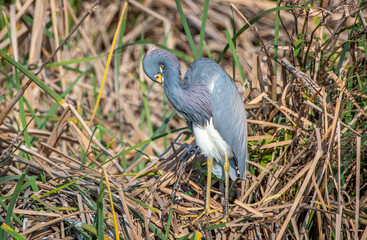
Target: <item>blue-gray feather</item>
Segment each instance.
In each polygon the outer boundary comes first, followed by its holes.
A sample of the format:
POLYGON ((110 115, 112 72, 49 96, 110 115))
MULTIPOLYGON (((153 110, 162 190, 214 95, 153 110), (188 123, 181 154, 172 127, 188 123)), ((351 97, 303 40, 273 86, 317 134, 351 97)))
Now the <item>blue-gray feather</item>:
MULTIPOLYGON (((224 180, 225 176, 223 165, 224 164, 223 161, 215 159, 213 163, 213 167, 212 172, 219 178, 223 180, 224 180)), ((238 175, 236 168, 236 160, 235 158, 231 158, 230 160, 229 158, 230 164, 230 169, 229 174, 230 178, 234 181, 237 179, 238 175)))
POLYGON ((155 49, 148 51, 145 55, 143 59, 143 67, 144 71, 148 76, 150 78, 154 81, 155 81, 154 76, 155 74, 159 73, 159 65, 165 65, 166 69, 168 67, 170 71, 167 71, 168 74, 172 73, 173 75, 178 74, 180 79, 181 75, 181 67, 177 57, 170 52, 166 50, 162 49, 155 49))
MULTIPOLYGON (((212 107, 210 103, 211 94, 209 90, 203 84, 197 83, 192 83, 189 88, 183 87, 183 91, 178 92, 178 96, 179 102, 176 103, 178 112, 185 117, 186 120, 190 122, 199 124, 201 126, 205 126, 211 118, 212 114, 212 107)), ((166 86, 165 88, 166 91, 169 90, 166 86)))
POLYGON ((220 73, 220 79, 216 80, 215 83, 212 94, 213 118, 213 122, 215 129, 219 132, 222 137, 232 149, 237 163, 241 179, 243 179, 246 169, 246 162, 248 156, 247 149, 247 120, 246 113, 242 99, 237 88, 227 73, 219 66, 214 70, 220 73))
MULTIPOLYGON (((197 82, 204 84, 208 87, 214 83, 211 95, 212 114, 214 127, 231 148, 235 156, 236 162, 232 158, 230 161, 230 175, 233 180, 237 177, 237 172, 235 167, 237 162, 241 180, 242 180, 246 170, 247 146, 247 120, 246 113, 243 102, 238 90, 230 76, 223 70, 221 66, 211 59, 201 58, 194 61, 190 66, 183 80, 189 82, 189 85, 197 82)), ((224 159, 217 159, 214 161, 213 172, 216 176, 223 179, 224 177, 224 171, 223 169, 224 159)))
MULTIPOLYGON (((155 81, 154 75, 159 73, 159 66, 163 64, 164 89, 169 100, 174 108, 186 119, 188 125, 192 130, 192 124, 194 123, 204 127, 212 117, 214 126, 226 143, 230 146, 234 156, 230 161, 230 176, 234 181, 237 177, 236 164, 238 167, 240 177, 242 180, 246 169, 247 147, 247 130, 246 113, 242 99, 235 84, 227 73, 215 62, 206 58, 201 58, 194 61, 190 66, 183 79, 181 80, 180 64, 175 56, 168 51, 160 49, 148 51, 143 60, 143 68, 148 77, 155 81)), ((223 169, 224 159, 215 159, 213 169, 213 173, 218 177, 224 179, 224 171, 223 169)))

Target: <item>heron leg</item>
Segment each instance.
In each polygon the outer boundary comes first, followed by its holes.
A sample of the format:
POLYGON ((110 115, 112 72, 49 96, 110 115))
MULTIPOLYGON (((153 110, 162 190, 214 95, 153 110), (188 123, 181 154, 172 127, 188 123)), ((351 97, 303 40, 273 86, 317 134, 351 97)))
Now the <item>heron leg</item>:
MULTIPOLYGON (((213 159, 208 158, 207 163, 208 170, 207 181, 206 200, 206 204, 205 209, 199 216, 194 219, 191 223, 192 224, 201 219, 204 215, 208 215, 207 216, 211 213, 216 211, 218 210, 210 210, 210 199, 211 183, 211 179, 213 164, 213 159)), ((230 165, 227 153, 225 155, 225 162, 223 166, 225 175, 225 207, 224 209, 225 213, 224 220, 222 217, 218 219, 210 221, 208 222, 228 222, 229 218, 228 206, 229 186, 229 175, 230 165)), ((184 226, 188 226, 190 224, 188 224, 184 226)))
POLYGON ((225 162, 223 168, 224 168, 225 178, 225 221, 228 221, 229 219, 228 205, 229 191, 229 175, 230 165, 227 153, 225 153, 225 162))
POLYGON ((208 215, 210 211, 210 201, 211 183, 212 174, 213 164, 213 158, 208 158, 207 161, 207 181, 206 198, 206 211, 208 215))
POLYGON ((200 214, 189 224, 182 226, 185 227, 194 223, 200 219, 205 215, 207 216, 212 213, 218 211, 222 209, 220 209, 210 210, 210 201, 211 195, 210 197, 211 187, 211 181, 213 165, 213 158, 208 158, 207 161, 207 183, 206 196, 206 200, 205 207, 204 211, 200 214))

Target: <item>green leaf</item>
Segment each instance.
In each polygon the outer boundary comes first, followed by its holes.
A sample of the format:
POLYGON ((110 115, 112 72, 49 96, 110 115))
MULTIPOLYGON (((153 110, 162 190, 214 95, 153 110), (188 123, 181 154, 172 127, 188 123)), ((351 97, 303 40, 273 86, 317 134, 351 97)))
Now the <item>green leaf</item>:
POLYGON ((295 48, 293 55, 294 57, 298 56, 299 53, 301 49, 301 47, 299 46, 295 48))
POLYGON ((53 193, 61 190, 73 184, 89 175, 89 173, 85 175, 68 183, 64 184, 63 185, 48 192, 40 196, 40 198, 42 198, 49 195, 53 193))
POLYGON ((294 44, 295 45, 297 46, 298 45, 303 42, 303 39, 299 39, 295 41, 294 44))
POLYGON ((205 32, 206 23, 208 10, 209 6, 209 0, 205 0, 204 5, 204 7, 202 17, 202 22, 200 32, 200 37, 198 51, 198 53, 201 57, 202 53, 202 49, 204 40, 205 32))
POLYGON ((104 226, 103 222, 104 218, 103 213, 103 199, 105 186, 104 185, 103 178, 104 180, 103 173, 101 173, 100 182, 99 194, 97 200, 97 206, 96 223, 96 227, 97 231, 98 239, 104 239, 104 226))
POLYGON ((54 90, 50 88, 43 82, 39 79, 32 73, 29 71, 23 66, 9 56, 2 50, 0 50, 0 56, 2 57, 12 65, 20 71, 30 79, 42 89, 51 97, 57 102, 60 104, 65 104, 65 102, 63 98, 57 94, 54 90))
POLYGON ((189 44, 193 52, 195 59, 199 58, 200 56, 197 51, 191 34, 187 21, 182 8, 181 4, 179 0, 175 0, 176 2, 177 9, 180 15, 183 26, 187 37, 189 42, 189 44))
POLYGON ((240 62, 235 48, 234 43, 233 43, 229 33, 226 29, 225 34, 226 36, 232 52, 233 58, 236 64, 238 69, 239 69, 242 80, 242 82, 245 82, 245 76, 240 62))
POLYGON ((164 238, 164 240, 168 239, 169 232, 172 219, 173 212, 173 208, 170 208, 169 213, 168 219, 167 221, 166 230, 164 238))
POLYGON ((139 143, 134 146, 131 147, 121 152, 113 157, 107 161, 103 163, 103 165, 119 157, 120 156, 125 154, 135 149, 145 145, 156 140, 166 136, 173 133, 181 131, 187 129, 187 127, 183 127, 185 128, 176 129, 159 135, 151 138, 145 141, 139 143))
POLYGON ((9 226, 7 224, 3 223, 0 227, 3 230, 17 240, 26 240, 26 238, 24 237, 9 226))
MULTIPOLYGON (((11 225, 11 219, 16 201, 17 200, 22 186, 29 168, 29 166, 27 166, 22 174, 19 179, 12 195, 12 197, 9 203, 7 213, 5 219, 5 224, 9 226, 11 225)), ((8 236, 7 232, 1 231, 0 232, 0 236, 3 236, 2 240, 3 239, 8 239, 8 236)))

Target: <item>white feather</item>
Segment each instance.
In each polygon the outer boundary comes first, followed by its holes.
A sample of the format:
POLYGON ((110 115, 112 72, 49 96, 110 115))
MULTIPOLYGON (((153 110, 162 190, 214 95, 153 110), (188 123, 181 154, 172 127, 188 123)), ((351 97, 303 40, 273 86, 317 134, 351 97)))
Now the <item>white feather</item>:
POLYGON ((214 84, 215 81, 213 80, 209 83, 208 87, 211 93, 213 92, 214 86, 215 82, 214 84))
POLYGON ((220 162, 225 162, 225 153, 227 153, 229 159, 233 157, 233 154, 229 146, 224 140, 219 133, 214 127, 212 117, 205 127, 202 127, 194 123, 193 126, 193 131, 197 145, 199 146, 203 154, 208 157, 213 158, 220 162))

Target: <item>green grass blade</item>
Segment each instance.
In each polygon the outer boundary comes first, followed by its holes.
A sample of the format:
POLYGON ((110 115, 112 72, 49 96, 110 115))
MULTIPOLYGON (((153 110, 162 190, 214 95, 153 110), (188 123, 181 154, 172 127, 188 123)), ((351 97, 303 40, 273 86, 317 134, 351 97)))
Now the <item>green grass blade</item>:
MULTIPOLYGON (((27 166, 18 181, 14 191, 12 195, 12 197, 9 203, 7 212, 5 220, 5 225, 6 223, 9 227, 11 224, 11 219, 13 212, 14 207, 17 199, 18 199, 19 194, 24 181, 29 168, 29 166, 27 166)), ((0 231, 0 236, 3 236, 2 240, 3 239, 8 239, 8 233, 3 231, 0 231)))
POLYGON ((104 239, 104 227, 103 222, 104 218, 103 213, 103 205, 104 191, 105 187, 103 182, 104 176, 103 178, 103 173, 101 173, 100 183, 99 194, 97 200, 97 205, 96 222, 96 226, 98 239, 104 239))
MULTIPOLYGON (((156 135, 163 131, 163 129, 165 129, 167 125, 170 120, 171 119, 176 115, 176 111, 173 111, 164 121, 162 125, 154 132, 153 137, 158 136, 156 135)), ((130 165, 134 163, 134 162, 138 160, 138 159, 141 155, 142 154, 137 154, 134 158, 130 163, 130 165)), ((148 145, 149 144, 145 144, 140 151, 141 151, 141 152, 145 150, 145 149, 148 145)), ((183 128, 181 129, 185 129, 187 128, 183 128)), ((164 137, 167 136, 166 134, 164 137)))
POLYGON ((157 213, 161 212, 156 208, 152 207, 146 203, 132 197, 126 194, 125 195, 125 196, 134 202, 138 204, 144 208, 145 208, 152 211, 156 213, 157 213))
POLYGON ((1 229, 13 237, 14 239, 19 240, 25 240, 27 239, 20 234, 14 230, 9 226, 7 224, 3 223, 0 227, 1 229))
MULTIPOLYGON (((236 26, 234 12, 232 5, 231 7, 232 19, 231 23, 232 21, 233 33, 231 34, 235 35, 236 33, 236 26)), ((235 61, 232 61, 232 67, 233 75, 232 77, 233 81, 236 81, 236 63, 235 61)), ((233 41, 233 45, 236 46, 237 46, 236 41, 237 40, 233 41)), ((234 57, 232 57, 233 59, 234 60, 234 57)))
MULTIPOLYGON (((154 134, 153 125, 150 118, 150 112, 148 102, 147 94, 146 83, 136 77, 132 74, 129 74, 130 76, 131 77, 138 82, 139 82, 141 88, 141 92, 143 100, 144 117, 146 121, 148 127, 148 131, 151 137, 154 134)), ((144 124, 144 120, 140 122, 144 124)), ((143 58, 143 55, 140 57, 143 58)))
POLYGON ((29 103, 26 98, 22 98, 24 99, 24 103, 29 112, 31 116, 34 116, 33 120, 36 124, 38 127, 41 123, 41 120, 39 118, 36 114, 36 113, 32 107, 29 103))
MULTIPOLYGON (((340 70, 342 67, 343 63, 344 63, 347 56, 347 52, 349 51, 350 43, 350 41, 355 31, 356 23, 359 18, 358 19, 358 15, 355 19, 353 26, 349 34, 348 39, 343 46, 342 52, 341 52, 340 56, 339 61, 334 71, 337 76, 339 76, 340 70)), ((358 13, 359 15, 359 10, 358 13)))
MULTIPOLYGON (((0 206, 6 211, 8 211, 8 207, 6 205, 2 200, 3 199, 11 199, 11 196, 4 196, 6 197, 1 197, 0 202, 0 206)), ((22 220, 19 219, 16 215, 17 214, 12 213, 12 218, 21 226, 23 226, 23 224, 22 220)), ((18 199, 22 199, 21 197, 18 199)))
POLYGON ((81 177, 72 181, 62 185, 61 186, 50 191, 40 196, 40 198, 46 197, 47 196, 51 194, 61 190, 75 183, 89 175, 90 174, 85 174, 87 175, 84 175, 81 177))
MULTIPOLYGON (((20 175, 21 176, 17 175, 10 175, 8 176, 0 177, 0 183, 4 183, 8 181, 12 181, 13 180, 18 179, 22 176, 20 175)), ((28 180, 28 177, 27 178, 28 180)))
MULTIPOLYGON (((279 36, 279 32, 280 18, 279 13, 280 15, 280 11, 276 11, 275 24, 275 26, 274 31, 275 29, 274 38, 274 72, 276 76, 277 70, 277 60, 278 52, 279 36)), ((280 5, 281 0, 277 0, 277 7, 281 6, 280 5)))
POLYGON ((213 59, 213 56, 210 50, 205 41, 204 41, 203 45, 205 50, 208 57, 208 58, 213 59))
MULTIPOLYGON (((262 18, 273 12, 282 10, 297 9, 301 9, 310 8, 307 6, 282 6, 284 7, 279 7, 273 8, 263 12, 255 17, 249 21, 249 25, 248 23, 243 26, 232 38, 232 42, 233 42, 246 30, 252 25, 258 21, 262 18)), ((217 61, 219 63, 220 63, 224 56, 224 55, 229 48, 229 44, 227 44, 221 53, 217 61)))
MULTIPOLYGON (((29 147, 31 146, 31 142, 29 136, 27 126, 27 121, 24 104, 24 97, 22 96, 19 100, 19 110, 22 126, 23 130, 24 129, 23 133, 25 142, 27 147, 29 147)), ((19 70, 15 69, 15 74, 17 86, 17 90, 19 90, 21 88, 20 83, 21 85, 19 76, 18 71, 19 70)))
MULTIPOLYGON (((168 100, 166 95, 164 94, 163 93, 162 100, 163 104, 162 109, 162 122, 167 118, 168 110, 167 112, 168 108, 168 100)), ((164 144, 163 142, 164 149, 167 149, 168 145, 168 137, 164 137, 164 142, 163 140, 164 144)), ((166 132, 167 130, 167 126, 165 123, 163 130, 161 131, 166 132)))
MULTIPOLYGON (((27 128, 25 129, 27 125, 27 121, 25 113, 24 102, 24 97, 21 97, 19 100, 19 110, 22 126, 23 127, 24 131, 23 132, 25 142, 27 147, 30 147, 30 141, 27 128)), ((13 40, 11 37, 11 31, 8 22, 7 18, 4 12, 3 13, 5 25, 7 29, 8 35, 11 45, 13 44, 13 40)), ((21 87, 20 78, 19 79, 19 74, 16 68, 14 68, 15 70, 16 87, 18 91, 21 87)))
POLYGON ((243 82, 245 82, 245 76, 240 62, 237 54, 236 49, 233 42, 232 43, 232 38, 231 38, 229 33, 226 29, 225 34, 227 39, 231 50, 232 52, 233 58, 236 64, 238 69, 239 69, 241 77, 243 82))
POLYGON ((194 60, 193 58, 180 51, 173 49, 167 48, 166 46, 159 44, 156 43, 150 40, 145 39, 143 40, 138 40, 134 42, 125 44, 120 48, 119 48, 114 51, 120 51, 125 48, 129 46, 139 45, 154 44, 154 45, 159 47, 160 48, 168 50, 175 54, 178 57, 186 61, 191 62, 194 60))
POLYGON ((200 56, 197 51, 191 34, 187 21, 182 8, 181 4, 179 0, 175 0, 178 12, 179 12, 184 29, 189 42, 189 44, 193 52, 195 59, 200 58, 200 56))
POLYGON ((97 123, 96 127, 101 131, 108 134, 109 135, 113 138, 118 140, 121 144, 126 145, 128 144, 125 142, 120 138, 115 135, 110 131, 104 127, 104 126, 99 123, 97 123))
POLYGON ((47 68, 62 66, 68 66, 68 65, 81 63, 88 62, 95 60, 97 60, 105 58, 109 55, 108 54, 104 54, 102 55, 82 58, 69 60, 59 62, 55 62, 47 64, 46 67, 47 68))
POLYGON ((3 58, 16 68, 30 79, 42 89, 51 97, 57 102, 60 104, 66 104, 63 98, 59 95, 52 89, 50 88, 43 82, 39 79, 32 73, 29 71, 23 66, 9 56, 2 50, 0 50, 0 56, 3 58))
POLYGON ((221 223, 219 224, 213 225, 209 227, 204 228, 201 230, 208 231, 213 230, 215 229, 224 228, 226 227, 226 223, 221 223))
POLYGON ((109 160, 102 164, 106 164, 106 163, 115 159, 122 155, 127 153, 131 151, 136 149, 156 140, 169 135, 170 134, 181 131, 187 129, 187 127, 183 127, 185 128, 181 128, 170 131, 151 138, 145 141, 139 143, 121 152, 113 157, 109 160))
POLYGON ((202 239, 202 234, 200 232, 196 231, 195 232, 191 232, 182 237, 176 239, 179 240, 189 240, 187 239, 194 240, 198 240, 202 239))
MULTIPOLYGON (((121 57, 122 49, 123 49, 130 46, 136 45, 140 45, 153 44, 159 47, 170 51, 176 55, 177 57, 181 58, 186 61, 191 62, 194 60, 193 58, 180 51, 173 49, 167 48, 166 46, 158 44, 150 40, 145 39, 143 40, 139 40, 125 44, 120 44, 114 51, 114 55, 118 56, 119 54, 121 57)), ((101 59, 108 57, 108 54, 102 54, 102 55, 90 57, 81 58, 57 62, 50 63, 46 65, 47 68, 60 66, 65 67, 72 64, 83 63, 101 59)))
POLYGON ((170 208, 169 213, 169 217, 168 215, 166 230, 164 238, 164 240, 168 239, 169 232, 172 218, 173 212, 173 208, 170 208))
POLYGON ((34 192, 38 192, 40 191, 37 184, 35 177, 30 177, 28 180, 32 189, 34 192))
POLYGON ((205 30, 206 26, 207 16, 209 5, 209 0, 205 0, 204 3, 204 7, 202 17, 202 22, 200 32, 200 38, 199 42, 198 51, 199 56, 202 56, 202 51, 204 39, 205 34, 205 30))
POLYGON ((58 208, 55 204, 51 204, 47 202, 49 201, 44 201, 41 199, 35 194, 34 194, 29 198, 32 199, 35 203, 36 201, 38 205, 43 205, 44 208, 48 211, 52 211, 58 213, 60 212, 58 208))
POLYGON ((202 234, 200 232, 196 231, 193 233, 193 236, 191 236, 190 240, 200 240, 202 238, 202 234))

